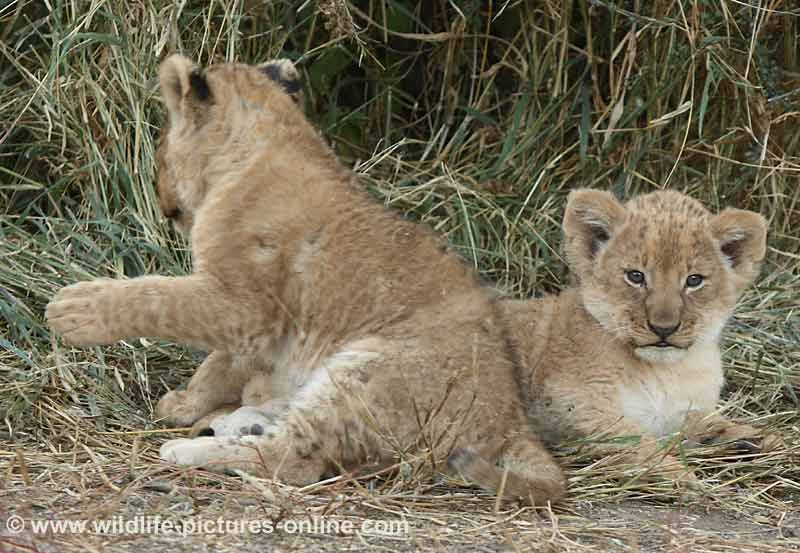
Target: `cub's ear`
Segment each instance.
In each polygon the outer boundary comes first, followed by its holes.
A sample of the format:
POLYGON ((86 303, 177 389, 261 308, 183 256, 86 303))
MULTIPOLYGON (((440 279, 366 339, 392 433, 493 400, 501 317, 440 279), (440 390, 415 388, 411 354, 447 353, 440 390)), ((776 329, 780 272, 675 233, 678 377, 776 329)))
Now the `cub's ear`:
POLYGON ((207 80, 198 66, 185 57, 178 54, 174 54, 163 61, 159 69, 160 86, 166 102, 172 123, 176 124, 180 122, 193 119, 201 108, 210 103, 212 96, 207 80))
POLYGON ((725 256, 734 272, 740 278, 739 287, 741 288, 752 282, 758 275, 761 263, 766 252, 767 223, 761 215, 751 211, 727 208, 711 219, 711 231, 713 236, 718 242, 721 252, 725 256))
POLYGON ((292 62, 288 59, 283 58, 268 61, 258 66, 258 69, 263 73, 271 80, 280 86, 295 102, 299 103, 302 98, 302 88, 300 80, 300 73, 292 62))
POLYGON ((590 189, 574 190, 569 194, 563 222, 564 242, 564 252, 569 265, 579 278, 591 271, 594 258, 599 249, 613 236, 617 228, 625 219, 626 211, 623 205, 609 192, 590 189))

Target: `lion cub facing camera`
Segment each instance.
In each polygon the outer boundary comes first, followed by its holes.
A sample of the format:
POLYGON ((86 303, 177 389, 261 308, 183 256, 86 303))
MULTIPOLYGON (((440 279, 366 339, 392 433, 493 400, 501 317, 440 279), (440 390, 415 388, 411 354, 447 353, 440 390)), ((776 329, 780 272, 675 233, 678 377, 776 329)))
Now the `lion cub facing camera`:
POLYGON ((587 437, 602 432, 615 436, 639 436, 639 447, 631 448, 607 443, 600 449, 627 452, 631 461, 640 463, 661 458, 658 468, 678 480, 692 483, 695 477, 672 456, 659 449, 658 438, 683 430, 696 440, 758 437, 756 429, 724 420, 716 411, 723 380, 718 340, 723 327, 743 290, 755 279, 765 253, 766 225, 760 214, 729 208, 714 216, 698 202, 676 191, 661 191, 643 195, 621 204, 610 193, 593 190, 577 190, 570 193, 563 223, 565 256, 577 284, 557 296, 531 300, 500 302, 522 368, 521 379, 528 412, 545 443, 587 437))
POLYGON ((355 183, 353 175, 341 166, 290 96, 292 82, 282 81, 282 66, 215 65, 202 70, 182 56, 171 56, 160 67, 160 82, 169 112, 169 126, 158 152, 160 168, 158 187, 162 208, 189 237, 194 259, 194 273, 180 277, 149 276, 126 280, 103 279, 71 285, 59 291, 46 310, 49 323, 67 342, 81 346, 108 344, 125 337, 153 336, 212 350, 185 392, 173 392, 160 403, 159 412, 175 423, 190 424, 226 404, 254 399, 245 387, 255 381, 261 414, 246 406, 240 419, 266 422, 252 431, 169 441, 161 448, 162 459, 184 465, 197 465, 219 470, 241 469, 300 485, 316 482, 328 471, 367 460, 387 460, 407 454, 431 452, 436 460, 451 457, 451 465, 475 476, 477 482, 505 495, 541 503, 561 497, 565 485, 561 470, 530 429, 515 379, 513 359, 497 309, 465 264, 444 249, 430 232, 387 211, 355 183))

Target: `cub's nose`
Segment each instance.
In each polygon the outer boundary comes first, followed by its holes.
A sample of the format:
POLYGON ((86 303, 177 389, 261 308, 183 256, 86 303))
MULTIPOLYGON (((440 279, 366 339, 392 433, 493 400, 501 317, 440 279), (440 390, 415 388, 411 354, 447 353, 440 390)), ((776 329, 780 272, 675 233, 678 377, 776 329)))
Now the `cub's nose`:
POLYGON ((680 322, 672 326, 660 326, 654 325, 648 321, 648 326, 651 331, 663 340, 670 336, 676 332, 680 326, 680 322))

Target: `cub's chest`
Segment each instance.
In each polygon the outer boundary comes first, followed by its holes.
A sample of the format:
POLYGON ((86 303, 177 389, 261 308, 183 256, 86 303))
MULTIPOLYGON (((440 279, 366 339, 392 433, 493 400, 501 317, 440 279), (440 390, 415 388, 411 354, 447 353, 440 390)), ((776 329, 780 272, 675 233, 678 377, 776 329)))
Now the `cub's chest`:
POLYGON ((625 377, 619 387, 618 401, 623 415, 641 425, 643 430, 658 436, 663 436, 680 430, 689 411, 709 412, 715 409, 724 380, 718 348, 713 346, 690 351, 679 361, 667 364, 654 364, 644 363, 639 367, 632 367, 626 372, 625 377))

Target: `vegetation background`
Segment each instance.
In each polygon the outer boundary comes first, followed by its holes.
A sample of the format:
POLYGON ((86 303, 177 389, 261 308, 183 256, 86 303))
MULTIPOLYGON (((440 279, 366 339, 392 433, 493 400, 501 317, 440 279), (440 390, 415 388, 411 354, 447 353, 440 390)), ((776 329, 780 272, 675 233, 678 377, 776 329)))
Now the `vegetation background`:
MULTIPOLYGON (((537 1, 385 0, 256 1, 252 0, 8 0, 0 3, 0 422, 0 514, 64 518, 163 513, 172 517, 256 516, 405 517, 413 528, 407 536, 216 536, 215 549, 245 551, 266 547, 427 549, 510 548, 544 551, 784 551, 799 547, 800 471, 798 460, 800 337, 800 9, 794 0, 544 0, 537 1), (727 205, 756 210, 770 219, 769 255, 761 282, 747 294, 726 333, 724 353, 729 378, 725 406, 729 416, 782 433, 785 446, 769 453, 744 453, 709 447, 686 453, 709 487, 688 503, 667 484, 644 484, 631 469, 584 457, 574 443, 559 451, 572 479, 566 504, 543 513, 495 504, 493 498, 433 477, 423 458, 383 478, 341 478, 303 491, 266 482, 173 470, 156 462, 159 443, 175 434, 154 423, 152 410, 160 395, 188 378, 200 356, 172 344, 142 340, 83 351, 60 347, 43 322, 43 308, 60 286, 97 276, 132 277, 148 273, 181 274, 190 267, 187 249, 160 217, 154 195, 153 154, 164 112, 155 83, 157 63, 176 50, 204 63, 292 58, 304 74, 306 110, 341 157, 386 206, 433 227, 488 280, 515 297, 557 290, 567 279, 559 254, 561 213, 567 191, 580 185, 608 189, 623 197, 663 187, 682 189, 715 210, 727 205)), ((0 523, 0 549, 22 546, 59 551, 165 547, 192 550, 211 537, 9 536, 0 523)))

